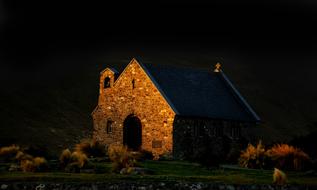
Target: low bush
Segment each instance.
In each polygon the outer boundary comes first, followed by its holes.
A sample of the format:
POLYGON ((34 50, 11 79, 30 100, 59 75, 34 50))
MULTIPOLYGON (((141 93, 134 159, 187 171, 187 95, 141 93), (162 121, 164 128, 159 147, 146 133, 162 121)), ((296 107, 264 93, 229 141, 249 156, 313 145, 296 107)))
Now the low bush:
POLYGON ((40 172, 45 171, 48 167, 48 165, 46 159, 42 157, 34 157, 36 158, 25 159, 21 160, 20 163, 20 167, 23 172, 40 172))
POLYGON ((265 148, 261 141, 259 141, 259 143, 255 146, 251 145, 253 144, 248 144, 247 148, 243 151, 241 152, 239 160, 239 165, 243 167, 250 168, 264 168, 265 166, 265 162, 267 158, 265 148))
POLYGON ((79 170, 83 168, 88 165, 88 160, 87 156, 83 152, 75 151, 72 154, 71 151, 68 149, 66 149, 62 151, 62 152, 59 159, 61 168, 63 168, 68 172, 75 172, 77 173, 81 171, 79 170))
POLYGON ((16 145, 10 145, 12 146, 1 147, 0 150, 0 156, 2 159, 2 160, 6 161, 10 161, 14 159, 16 155, 20 150, 20 147, 16 145))
POLYGON ((88 158, 87 158, 86 154, 85 154, 81 152, 76 152, 76 151, 72 153, 71 156, 70 162, 73 163, 77 163, 79 167, 79 168, 83 168, 88 162, 88 158))
POLYGON ((31 160, 22 160, 20 163, 20 167, 23 172, 34 172, 36 169, 36 167, 33 161, 31 160))
POLYGON ((280 170, 276 168, 274 168, 273 179, 273 183, 279 185, 285 185, 287 181, 287 177, 285 173, 280 170))
POLYGON ((273 162, 274 166, 280 169, 291 170, 303 170, 307 168, 311 163, 310 157, 304 152, 300 149, 289 145, 287 144, 277 144, 267 151, 267 154, 273 162))
POLYGON ((132 167, 134 167, 137 163, 135 157, 126 149, 128 148, 124 146, 114 145, 110 145, 108 149, 108 154, 109 158, 112 162, 112 171, 115 172, 119 172, 122 170, 120 169, 126 168, 127 170, 132 167))
POLYGON ((65 168, 68 164, 69 162, 70 164, 71 156, 71 151, 68 149, 64 149, 61 154, 59 158, 60 164, 62 168, 65 168))
POLYGON ((79 152, 81 152, 85 154, 89 157, 102 157, 106 156, 106 150, 105 146, 101 144, 97 141, 93 139, 83 139, 80 143, 75 145, 75 147, 74 151, 79 152))

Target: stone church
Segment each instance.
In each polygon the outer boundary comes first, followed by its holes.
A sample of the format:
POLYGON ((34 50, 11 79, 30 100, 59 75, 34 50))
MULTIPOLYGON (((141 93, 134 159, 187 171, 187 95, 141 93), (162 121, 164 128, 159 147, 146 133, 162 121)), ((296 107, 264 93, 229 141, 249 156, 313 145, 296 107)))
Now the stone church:
POLYGON ((185 145, 181 143, 188 134, 194 139, 204 134, 211 138, 220 138, 225 136, 233 140, 241 138, 241 128, 251 127, 261 120, 229 80, 221 69, 218 63, 214 69, 208 70, 142 63, 133 58, 120 74, 115 68, 106 68, 100 74, 100 83, 98 104, 92 113, 94 126, 93 137, 98 141, 106 145, 115 144, 127 146, 131 151, 146 150, 151 152, 157 157, 167 153, 172 154, 176 157, 180 157, 186 149, 193 148, 194 144, 185 145))

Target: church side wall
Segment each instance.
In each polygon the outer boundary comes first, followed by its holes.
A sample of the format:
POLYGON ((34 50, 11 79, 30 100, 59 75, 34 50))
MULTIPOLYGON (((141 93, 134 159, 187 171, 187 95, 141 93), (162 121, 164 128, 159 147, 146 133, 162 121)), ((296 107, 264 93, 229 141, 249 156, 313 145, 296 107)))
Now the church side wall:
POLYGON ((173 156, 178 159, 187 159, 192 156, 197 155, 199 150, 201 150, 202 146, 206 146, 206 142, 209 143, 210 150, 210 154, 215 154, 221 156, 223 159, 233 149, 240 148, 242 136, 241 131, 244 127, 249 126, 249 124, 236 121, 230 121, 216 120, 200 118, 194 118, 177 116, 174 121, 173 144, 173 156))

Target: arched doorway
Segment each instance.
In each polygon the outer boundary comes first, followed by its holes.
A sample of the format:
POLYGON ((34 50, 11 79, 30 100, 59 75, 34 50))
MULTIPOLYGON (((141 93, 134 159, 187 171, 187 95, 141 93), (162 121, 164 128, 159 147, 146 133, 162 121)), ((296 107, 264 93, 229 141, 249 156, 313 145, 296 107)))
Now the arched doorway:
POLYGON ((132 149, 134 151, 136 151, 140 149, 141 148, 142 140, 142 129, 141 122, 139 118, 133 115, 129 115, 124 121, 123 132, 123 144, 127 146, 129 150, 130 149, 132 149))

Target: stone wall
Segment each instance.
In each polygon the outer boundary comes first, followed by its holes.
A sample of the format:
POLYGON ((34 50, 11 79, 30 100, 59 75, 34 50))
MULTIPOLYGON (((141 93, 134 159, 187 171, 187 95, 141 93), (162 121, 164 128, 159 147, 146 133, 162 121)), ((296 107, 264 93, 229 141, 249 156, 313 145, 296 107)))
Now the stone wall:
POLYGON ((114 77, 114 73, 108 69, 101 73, 100 80, 100 89, 98 105, 92 114, 93 117, 94 127, 93 137, 97 140, 107 145, 114 144, 123 145, 123 121, 131 114, 139 118, 142 125, 142 149, 150 151, 156 156, 166 153, 172 152, 172 139, 173 123, 175 114, 142 68, 137 62, 136 60, 132 60, 119 77, 115 81, 114 77), (108 135, 106 131, 107 120, 112 120, 112 132, 108 135), (110 88, 103 88, 103 84, 106 77, 110 77, 110 88))
POLYGON ((241 128, 250 127, 249 124, 236 121, 229 121, 217 120, 201 118, 197 118, 183 117, 178 116, 174 119, 173 146, 173 154, 175 158, 183 159, 200 154, 203 148, 208 148, 210 156, 213 154, 218 155, 224 159, 227 154, 234 148, 239 149, 241 138, 241 128))

